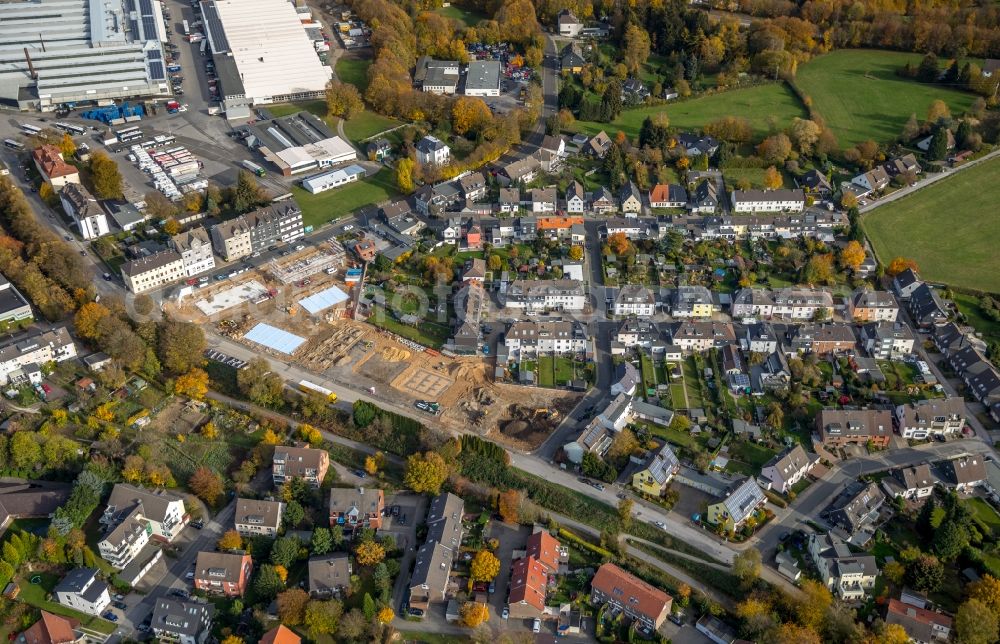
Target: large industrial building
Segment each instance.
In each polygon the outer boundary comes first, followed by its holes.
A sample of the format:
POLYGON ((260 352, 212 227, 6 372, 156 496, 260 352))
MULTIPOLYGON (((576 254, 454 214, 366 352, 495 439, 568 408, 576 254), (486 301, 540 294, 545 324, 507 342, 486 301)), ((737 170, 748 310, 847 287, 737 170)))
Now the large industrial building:
POLYGON ((357 159, 357 152, 350 144, 332 132, 323 120, 308 112, 303 111, 297 114, 266 121, 260 121, 249 127, 250 135, 246 140, 248 146, 259 151, 265 159, 276 166, 285 177, 318 169, 324 169, 357 159))
POLYGON ((162 45, 166 33, 159 0, 41 0, 36 1, 0 3, 0 103, 21 109, 39 108, 48 111, 64 103, 98 102, 129 98, 167 95, 170 91, 165 72, 162 45))
POLYGON ((286 0, 211 0, 201 3, 206 30, 221 86, 221 97, 229 120, 250 116, 248 106, 323 97, 332 69, 323 65, 294 5, 286 0))

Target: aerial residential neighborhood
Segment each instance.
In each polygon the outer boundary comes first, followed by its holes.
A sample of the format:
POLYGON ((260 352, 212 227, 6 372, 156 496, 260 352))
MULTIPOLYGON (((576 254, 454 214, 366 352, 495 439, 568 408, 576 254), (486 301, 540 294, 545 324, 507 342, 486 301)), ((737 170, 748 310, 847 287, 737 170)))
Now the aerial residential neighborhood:
POLYGON ((0 639, 27 644, 162 642, 193 644, 408 642, 902 643, 1000 643, 1000 281, 995 265, 1000 167, 1000 18, 988 3, 725 3, 348 0, 11 0, 0 4, 0 111, 0 616, 0 639))

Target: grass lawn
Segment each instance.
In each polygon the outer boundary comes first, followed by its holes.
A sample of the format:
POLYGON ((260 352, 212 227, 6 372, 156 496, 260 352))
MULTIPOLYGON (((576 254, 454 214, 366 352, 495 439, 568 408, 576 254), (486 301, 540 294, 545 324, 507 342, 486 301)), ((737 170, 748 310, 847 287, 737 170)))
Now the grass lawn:
POLYGON ((453 3, 451 6, 439 8, 434 12, 445 17, 457 20, 467 26, 472 26, 488 17, 486 14, 456 6, 453 3))
POLYGON ((537 379, 539 386, 546 387, 553 387, 555 384, 554 361, 553 357, 543 355, 538 358, 538 363, 537 379))
MULTIPOLYGON (((764 188, 765 168, 727 168, 722 171, 727 184, 735 186, 738 181, 742 179, 747 179, 750 183, 752 188, 756 188, 760 189, 764 188)), ((787 173, 782 172, 784 187, 794 186, 794 183, 787 173)))
POLYGON ((992 530, 994 535, 1000 535, 1000 515, 983 499, 978 497, 974 497, 969 499, 965 502, 974 517, 986 525, 992 530))
POLYGON ((742 442, 740 443, 731 443, 729 446, 730 457, 742 462, 750 465, 758 471, 777 453, 775 451, 762 446, 751 443, 742 442))
POLYGON ((316 194, 312 194, 298 186, 293 186, 292 191, 296 201, 302 210, 304 225, 318 227, 330 221, 335 220, 366 205, 375 204, 399 195, 390 171, 383 169, 373 176, 350 184, 344 187, 316 194))
POLYGON ((926 116, 928 107, 936 99, 944 100, 956 116, 967 110, 975 98, 973 94, 945 88, 939 85, 920 83, 897 76, 895 71, 910 61, 919 63, 923 55, 887 51, 861 50, 840 50, 816 58, 800 67, 797 74, 797 84, 805 94, 812 98, 815 106, 836 135, 841 146, 845 148, 868 139, 880 142, 889 142, 897 137, 911 114, 915 113, 921 122, 926 116))
POLYGON ((682 384, 670 384, 670 394, 674 409, 683 409, 687 408, 687 405, 684 393, 684 388, 682 384))
POLYGON ((697 129, 712 121, 725 116, 738 115, 749 119, 753 127, 755 139, 763 138, 768 133, 768 119, 773 116, 781 127, 789 124, 794 116, 805 117, 806 113, 796 97, 785 85, 776 83, 752 87, 736 89, 660 106, 644 107, 626 110, 612 123, 576 121, 572 128, 593 135, 605 129, 612 137, 620 129, 630 137, 636 137, 645 118, 664 111, 669 117, 671 126, 680 129, 697 129))
POLYGON ((84 628, 104 634, 111 634, 116 629, 115 624, 101 618, 81 613, 55 602, 48 601, 45 596, 51 592, 60 579, 56 575, 48 573, 40 573, 42 579, 40 584, 33 584, 29 581, 32 575, 20 582, 20 592, 18 599, 31 606, 59 615, 79 620, 84 628))
POLYGON ((403 123, 399 121, 367 110, 359 114, 344 122, 344 131, 348 138, 358 146, 364 140, 374 136, 386 130, 394 128, 403 123))
POLYGON ((1000 173, 1000 159, 994 159, 962 171, 933 185, 879 208, 864 216, 863 226, 874 246, 880 261, 887 264, 894 256, 912 257, 919 265, 921 276, 926 280, 992 292, 1000 292, 1000 274, 995 269, 995 249, 1000 236, 1000 211, 995 207, 1000 199, 1000 182, 995 180, 1000 173))
POLYGON ((705 404, 701 397, 699 384, 700 377, 692 357, 683 362, 683 368, 684 384, 686 388, 688 403, 690 408, 700 408, 705 404))
POLYGON ((300 102, 277 104, 265 106, 272 116, 278 118, 294 114, 304 110, 322 118, 326 116, 327 110, 327 106, 325 100, 312 100, 300 102))
POLYGON ((448 327, 423 319, 418 327, 407 325, 397 320, 390 314, 375 307, 374 311, 367 321, 371 324, 431 348, 440 349, 451 335, 448 327))
POLYGON ((562 357, 556 357, 554 362, 555 378, 556 382, 560 384, 564 384, 574 379, 575 377, 575 365, 573 359, 562 357))
POLYGON ((363 95, 368 85, 368 70, 372 63, 372 59, 366 59, 356 58, 352 56, 343 56, 336 62, 335 71, 337 77, 341 82, 354 84, 363 95))
POLYGON ((696 440, 689 432, 675 429, 651 423, 644 423, 644 425, 651 435, 661 438, 673 444, 689 449, 694 449, 699 446, 696 440))
POLYGON ((1000 341, 1000 323, 985 317, 979 305, 979 299, 977 296, 955 292, 953 298, 959 309, 966 317, 969 324, 982 334, 985 340, 990 341, 1000 341))

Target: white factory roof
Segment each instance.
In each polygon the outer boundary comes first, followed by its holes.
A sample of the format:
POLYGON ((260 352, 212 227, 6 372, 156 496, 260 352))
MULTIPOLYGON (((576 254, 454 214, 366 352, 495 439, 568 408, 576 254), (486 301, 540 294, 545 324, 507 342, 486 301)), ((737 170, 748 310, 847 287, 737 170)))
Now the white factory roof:
POLYGON ((272 97, 324 90, 331 76, 331 68, 322 65, 293 5, 285 0, 216 0, 215 4, 233 57, 242 80, 248 98, 254 102, 268 102, 272 97))

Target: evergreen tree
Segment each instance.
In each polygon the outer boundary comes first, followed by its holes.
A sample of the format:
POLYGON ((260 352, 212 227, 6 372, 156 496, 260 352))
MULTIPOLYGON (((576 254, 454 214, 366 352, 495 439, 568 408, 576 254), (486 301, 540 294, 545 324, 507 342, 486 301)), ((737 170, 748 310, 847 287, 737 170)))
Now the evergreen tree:
POLYGON ((933 160, 943 160, 947 154, 947 143, 948 131, 945 127, 940 127, 933 134, 928 150, 928 156, 933 160))
POLYGON ((937 81, 939 77, 939 68, 937 56, 932 53, 928 53, 922 60, 917 71, 917 79, 923 82, 931 83, 937 81))
POLYGON ((602 96, 600 111, 600 120, 603 122, 610 122, 616 119, 620 114, 622 107, 621 86, 618 81, 612 81, 607 86, 602 96))
POLYGON ((944 81, 949 84, 954 84, 958 82, 960 74, 960 67, 956 58, 949 67, 944 76, 944 81))
POLYGON ((916 522, 916 528, 919 535, 928 543, 933 537, 934 532, 933 519, 937 505, 933 495, 927 499, 918 515, 916 522))
POLYGON ((966 146, 972 133, 972 128, 970 124, 967 120, 962 120, 959 125, 956 131, 955 136, 956 145, 964 149, 966 146))
POLYGON ((957 558, 967 543, 968 539, 967 532, 954 520, 949 519, 941 523, 939 528, 934 534, 933 546, 935 551, 943 561, 952 561, 957 558))

